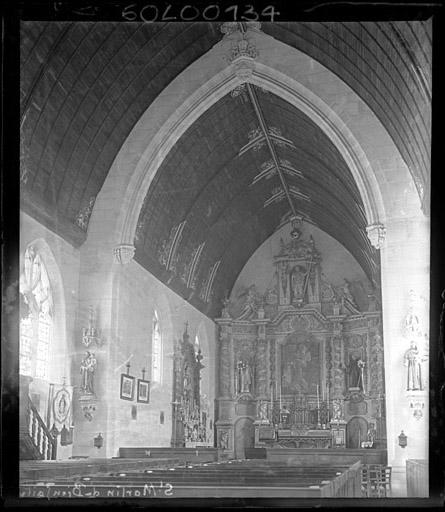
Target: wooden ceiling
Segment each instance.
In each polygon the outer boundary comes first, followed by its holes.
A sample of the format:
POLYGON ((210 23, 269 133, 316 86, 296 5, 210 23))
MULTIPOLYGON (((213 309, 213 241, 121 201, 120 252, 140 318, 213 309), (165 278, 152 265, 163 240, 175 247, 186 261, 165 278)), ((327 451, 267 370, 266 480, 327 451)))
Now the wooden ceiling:
MULTIPOLYGON (((222 38, 218 23, 134 23, 22 22, 21 61, 22 190, 22 208, 75 246, 84 242, 87 233, 75 222, 79 214, 100 191, 112 162, 135 123, 163 89, 188 66, 222 38)), ((242 95, 234 98, 229 93, 197 120, 174 146, 151 184, 139 221, 136 260, 211 317, 218 313, 219 303, 254 250, 275 230, 290 209, 286 200, 263 205, 280 183, 277 176, 250 184, 270 157, 266 147, 237 154, 248 141, 248 132, 259 127, 252 104, 242 95), (175 274, 165 268, 159 257, 171 234, 183 222, 182 236, 176 252, 175 274), (205 302, 199 292, 216 262, 221 262, 215 279, 213 301, 205 302), (180 277, 186 274, 195 255, 195 290, 180 277), (204 242, 198 259, 195 254, 204 242)), ((431 43, 430 24, 422 22, 312 23, 262 23, 262 31, 304 52, 333 71, 361 96, 387 129, 409 167, 424 201, 427 205, 430 147, 431 43)), ((363 207, 355 183, 343 159, 328 139, 306 116, 280 98, 255 88, 268 127, 276 128, 295 145, 277 147, 278 156, 303 172, 303 177, 287 175, 288 185, 296 187, 310 199, 295 198, 295 208, 342 243, 355 257, 370 278, 375 275, 379 257, 366 239, 363 207)))

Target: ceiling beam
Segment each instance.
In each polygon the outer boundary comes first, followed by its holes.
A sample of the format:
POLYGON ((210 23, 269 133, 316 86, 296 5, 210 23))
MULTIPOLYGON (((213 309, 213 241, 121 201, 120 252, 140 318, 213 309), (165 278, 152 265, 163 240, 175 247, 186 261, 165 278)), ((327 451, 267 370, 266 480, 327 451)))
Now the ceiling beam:
POLYGON ((253 87, 250 83, 246 84, 250 100, 255 111, 258 121, 271 155, 275 167, 283 188, 284 192, 293 214, 296 218, 298 216, 294 205, 292 199, 289 188, 283 174, 275 148, 270 136, 268 128, 257 97, 253 87))

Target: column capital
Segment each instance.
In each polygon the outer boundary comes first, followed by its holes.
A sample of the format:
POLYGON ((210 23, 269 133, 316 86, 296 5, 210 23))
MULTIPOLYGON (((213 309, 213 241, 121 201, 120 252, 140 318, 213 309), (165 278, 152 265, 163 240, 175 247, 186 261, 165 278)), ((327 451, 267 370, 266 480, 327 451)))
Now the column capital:
POLYGON ((135 249, 134 245, 130 244, 120 244, 114 248, 114 252, 115 262, 123 265, 129 263, 133 258, 135 253, 135 249))
POLYGON ((367 235, 373 247, 377 249, 381 248, 385 239, 386 233, 386 229, 383 224, 376 223, 366 227, 367 235))

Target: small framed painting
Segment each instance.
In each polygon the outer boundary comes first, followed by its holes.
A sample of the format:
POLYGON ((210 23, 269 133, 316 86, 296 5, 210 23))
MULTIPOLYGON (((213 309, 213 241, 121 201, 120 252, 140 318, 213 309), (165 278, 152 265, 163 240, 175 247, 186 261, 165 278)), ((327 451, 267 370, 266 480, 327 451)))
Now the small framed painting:
POLYGON ((138 379, 137 397, 137 401, 143 403, 149 403, 150 395, 150 381, 145 380, 141 379, 138 379))
POLYGON ((120 393, 120 398, 126 400, 133 400, 134 398, 135 377, 125 374, 121 374, 120 393))

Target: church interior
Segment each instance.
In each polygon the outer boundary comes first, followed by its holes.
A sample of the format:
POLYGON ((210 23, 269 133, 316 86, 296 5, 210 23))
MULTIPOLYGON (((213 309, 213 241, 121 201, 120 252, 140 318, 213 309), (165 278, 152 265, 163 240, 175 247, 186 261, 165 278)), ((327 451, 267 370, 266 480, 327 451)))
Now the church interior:
POLYGON ((371 22, 102 22, 22 21, 20 27, 20 479, 22 496, 47 496, 49 480, 54 496, 74 496, 93 484, 98 496, 121 497, 115 486, 128 485, 130 497, 146 495, 147 480, 169 482, 157 490, 161 496, 194 496, 403 497, 428 495, 428 433, 431 85, 432 20, 371 22))

